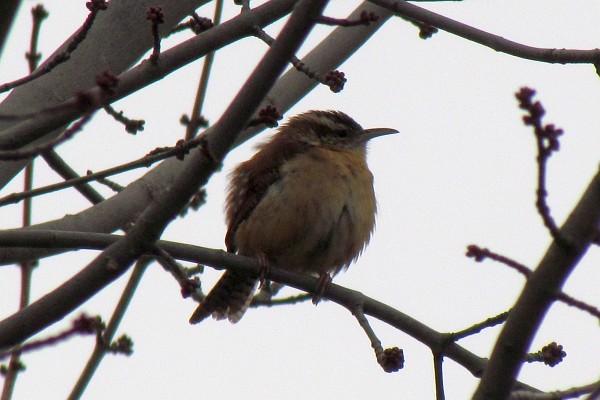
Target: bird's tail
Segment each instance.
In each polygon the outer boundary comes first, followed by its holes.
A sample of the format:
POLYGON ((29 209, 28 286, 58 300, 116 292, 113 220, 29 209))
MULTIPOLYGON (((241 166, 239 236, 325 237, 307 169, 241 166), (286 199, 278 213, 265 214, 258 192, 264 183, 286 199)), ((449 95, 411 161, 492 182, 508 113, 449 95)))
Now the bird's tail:
POLYGON ((189 321, 192 324, 197 324, 206 318, 211 315, 218 320, 227 318, 232 324, 238 322, 242 317, 246 311, 252 299, 253 294, 257 286, 258 280, 255 276, 232 271, 226 271, 201 304, 197 308, 192 315, 189 321))

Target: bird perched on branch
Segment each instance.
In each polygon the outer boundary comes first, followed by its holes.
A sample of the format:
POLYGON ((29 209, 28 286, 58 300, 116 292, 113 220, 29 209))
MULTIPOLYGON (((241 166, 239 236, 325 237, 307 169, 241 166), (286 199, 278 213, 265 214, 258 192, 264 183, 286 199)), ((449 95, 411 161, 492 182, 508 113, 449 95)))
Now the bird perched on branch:
MULTIPOLYGON (((325 282, 357 258, 368 242, 375 225, 376 204, 373 186, 373 176, 366 163, 366 143, 372 138, 398 132, 388 128, 364 129, 348 115, 338 111, 309 111, 291 118, 250 160, 242 163, 232 172, 226 206, 228 229, 225 240, 228 252, 257 258, 263 265, 274 264, 283 268, 319 276, 325 282)), ((234 271, 226 271, 218 282, 190 318, 190 324, 198 323, 210 315, 218 319, 228 318, 232 323, 239 321, 248 307, 258 282, 258 276, 234 271)))

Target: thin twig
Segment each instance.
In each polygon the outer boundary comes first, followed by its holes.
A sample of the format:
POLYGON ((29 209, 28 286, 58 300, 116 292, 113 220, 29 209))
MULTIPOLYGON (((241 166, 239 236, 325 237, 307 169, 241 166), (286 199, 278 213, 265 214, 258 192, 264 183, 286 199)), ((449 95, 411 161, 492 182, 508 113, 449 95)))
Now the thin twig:
POLYGON ((253 297, 250 307, 268 307, 282 305, 291 305, 312 300, 313 296, 314 295, 305 293, 306 294, 301 294, 278 299, 271 298, 267 299, 262 296, 257 295, 253 297))
POLYGON ((99 316, 90 317, 83 314, 72 322, 72 327, 58 334, 38 340, 32 341, 16 347, 5 353, 0 353, 0 360, 4 359, 14 352, 27 352, 36 350, 59 343, 75 335, 83 335, 96 334, 104 329, 104 326, 99 316))
POLYGON ((404 360, 403 351, 397 347, 389 348, 384 350, 380 341, 371 327, 364 313, 363 307, 362 303, 356 303, 350 310, 369 339, 371 343, 371 346, 374 350, 377 362, 382 367, 385 372, 396 372, 404 367, 404 360))
POLYGON ((435 378, 436 400, 445 400, 445 395, 443 379, 443 364, 444 358, 442 354, 437 352, 433 353, 434 374, 435 378))
POLYGON ((33 7, 31 11, 33 19, 33 23, 30 44, 30 49, 26 54, 26 58, 28 62, 30 75, 36 69, 41 58, 41 53, 37 52, 38 46, 38 40, 42 22, 47 18, 49 14, 45 9, 42 4, 39 4, 33 7))
MULTIPOLYGON (((118 193, 125 189, 125 187, 121 185, 114 181, 110 180, 106 178, 99 178, 98 177, 97 182, 107 187, 113 191, 113 192, 118 193)), ((86 171, 90 174, 93 173, 91 170, 86 171)))
POLYGON ((112 315, 108 324, 101 337, 101 341, 97 341, 96 345, 84 369, 80 375, 68 398, 70 400, 80 398, 90 381, 108 349, 107 344, 111 343, 117 330, 138 286, 144 273, 152 258, 146 257, 142 257, 136 264, 133 270, 126 286, 112 315))
POLYGON ((493 252, 486 248, 481 248, 476 245, 467 245, 467 250, 466 257, 474 258, 476 262, 481 262, 487 258, 494 260, 510 267, 514 269, 523 275, 527 278, 531 275, 531 270, 526 266, 516 261, 509 258, 493 252))
POLYGON ((461 331, 450 333, 450 341, 456 341, 472 335, 476 334, 480 332, 484 329, 492 327, 505 322, 508 317, 510 310, 487 319, 479 323, 473 325, 461 331))
MULTIPOLYGON (((190 140, 196 136, 199 128, 204 120, 202 117, 202 109, 206 96, 210 74, 215 56, 215 52, 210 52, 205 56, 200 79, 193 108, 186 129, 185 139, 190 140)), ((222 0, 217 0, 213 20, 215 25, 220 25, 224 1, 222 0)), ((194 15, 194 20, 200 17, 194 15)))
POLYGON ((587 385, 572 388, 564 390, 539 393, 523 390, 515 391, 511 393, 510 400, 562 400, 578 398, 585 394, 590 394, 585 400, 598 400, 600 393, 600 381, 587 385))
POLYGON ((524 356, 524 361, 529 363, 538 362, 542 362, 548 366, 553 367, 562 362, 566 355, 568 354, 563 350, 563 346, 556 343, 557 342, 553 342, 543 347, 539 352, 533 353, 529 353, 524 356))
POLYGON ((205 297, 201 290, 198 280, 190 278, 187 270, 182 266, 166 251, 158 245, 155 245, 153 249, 153 254, 155 258, 163 268, 173 276, 179 284, 181 289, 182 298, 192 297, 196 302, 202 302, 205 297))
POLYGON ((532 89, 523 86, 515 95, 519 103, 519 107, 529 113, 522 118, 525 125, 533 127, 536 140, 538 153, 536 158, 538 167, 538 175, 536 195, 536 206, 545 226, 549 231, 554 240, 567 247, 571 245, 567 239, 560 235, 560 231, 551 214, 550 208, 547 203, 546 174, 546 165, 552 153, 559 150, 559 143, 558 139, 563 133, 563 129, 558 129, 552 124, 543 125, 542 121, 545 111, 540 101, 533 102, 533 97, 536 92, 532 89))
MULTIPOLYGON (((67 182, 81 178, 62 158, 56 151, 51 150, 42 154, 42 157, 47 164, 67 182)), ((93 204, 97 204, 103 201, 104 197, 90 185, 86 183, 81 183, 77 184, 73 184, 74 188, 89 201, 93 204)), ((34 192, 38 189, 31 189, 21 193, 24 199, 28 199, 27 194, 34 192)), ((69 187, 69 185, 63 187, 69 187)))
MULTIPOLYGON (((25 56, 28 62, 30 75, 37 67, 42 54, 38 50, 38 41, 41 29, 42 22, 48 17, 48 13, 40 3, 31 9, 32 17, 32 30, 29 50, 25 56)), ((2 392, 0 397, 2 400, 7 399, 11 399, 19 372, 24 369, 24 365, 21 360, 21 351, 17 350, 11 354, 5 376, 2 392)), ((24 308, 30 303, 32 272, 38 261, 26 261, 19 264, 21 274, 20 278, 20 289, 19 310, 24 308)), ((31 199, 27 199, 23 202, 22 209, 22 226, 27 227, 31 225, 32 217, 32 203, 31 199)), ((26 191, 31 190, 33 185, 34 163, 32 159, 25 168, 23 188, 26 191)))
POLYGON ((570 306, 577 308, 590 314, 595 317, 600 319, 600 310, 597 308, 580 300, 576 299, 569 295, 563 292, 557 293, 557 299, 562 302, 570 306))
POLYGON ((16 203, 26 198, 38 196, 60 190, 68 187, 75 186, 138 168, 148 167, 157 162, 174 156, 179 157, 186 153, 192 148, 198 146, 199 142, 193 140, 188 142, 179 142, 175 146, 155 149, 146 155, 136 160, 111 168, 84 176, 70 179, 65 181, 24 192, 10 194, 0 199, 0 206, 10 204, 16 203))
POLYGON ((82 130, 85 125, 89 122, 95 113, 95 111, 86 114, 69 128, 65 130, 62 134, 55 139, 51 141, 25 149, 11 150, 0 151, 0 160, 19 160, 33 157, 50 150, 72 138, 76 133, 82 130))
MULTIPOLYGON (((327 86, 335 93, 340 92, 343 88, 346 81, 344 73, 336 70, 334 71, 329 71, 325 74, 319 73, 312 70, 303 62, 295 56, 292 56, 289 61, 297 71, 301 72, 310 78, 315 80, 320 83, 327 86)), ((256 26, 254 29, 255 36, 263 41, 271 47, 275 40, 270 36, 260 27, 256 26)))
POLYGON ((86 37, 93 24, 98 12, 106 9, 109 5, 103 0, 94 0, 86 2, 86 6, 90 12, 85 21, 81 27, 68 45, 65 51, 57 54, 50 60, 43 64, 39 69, 27 76, 11 82, 0 85, 0 93, 2 93, 31 81, 51 71, 57 66, 70 58, 70 54, 73 53, 86 37))
POLYGON ((161 6, 151 6, 147 12, 147 19, 152 22, 151 30, 152 28, 153 46, 153 51, 150 57, 150 61, 155 64, 157 63, 160 54, 161 46, 161 39, 158 30, 158 26, 164 22, 164 14, 161 6))
POLYGON ((209 18, 201 17, 194 12, 191 17, 187 22, 181 23, 172 28, 171 31, 164 35, 163 38, 166 38, 176 33, 186 30, 192 30, 196 34, 201 33, 211 28, 215 25, 209 18))
MULTIPOLYGON (((493 252, 488 249, 479 247, 475 245, 469 245, 467 248, 467 257, 471 257, 475 259, 476 262, 482 262, 486 257, 508 266, 516 270, 522 274, 527 278, 531 277, 532 272, 528 267, 509 258, 493 252)), ((577 308, 590 314, 595 317, 600 319, 600 310, 597 308, 580 300, 576 299, 569 295, 561 291, 556 296, 558 300, 566 304, 577 308)))
POLYGON ((319 18, 318 23, 331 26, 353 27, 356 26, 368 26, 371 22, 375 22, 380 18, 374 12, 370 12, 362 11, 359 18, 354 20, 346 19, 333 18, 333 17, 322 16, 319 18))
POLYGON ((357 304, 351 311, 354 316, 359 324, 366 334, 370 341, 372 347, 375 353, 376 358, 379 365, 383 359, 383 355, 384 351, 382 345, 380 341, 371 327, 369 323, 364 314, 363 308, 361 304, 357 304))
POLYGON ((139 131, 143 131, 145 122, 144 120, 136 120, 125 117, 123 110, 118 112, 109 104, 103 106, 103 109, 117 121, 122 123, 124 125, 127 132, 134 135, 139 131))

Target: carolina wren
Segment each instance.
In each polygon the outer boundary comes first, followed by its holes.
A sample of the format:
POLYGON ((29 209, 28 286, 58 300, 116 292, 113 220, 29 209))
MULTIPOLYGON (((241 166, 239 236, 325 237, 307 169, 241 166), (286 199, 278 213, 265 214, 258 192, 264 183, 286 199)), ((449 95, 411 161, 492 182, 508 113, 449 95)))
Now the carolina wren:
MULTIPOLYGON (((368 243, 375 225, 376 203, 373 186, 373 176, 366 163, 366 142, 372 138, 399 132, 393 129, 364 129, 348 115, 338 111, 309 111, 292 118, 249 160, 240 164, 231 174, 226 206, 227 232, 225 242, 229 252, 257 258, 263 264, 273 263, 281 267, 330 279, 357 258, 368 243)), ((258 282, 258 276, 227 270, 190 318, 190 324, 198 323, 210 315, 217 319, 227 318, 233 323, 240 320, 248 307, 258 282)))

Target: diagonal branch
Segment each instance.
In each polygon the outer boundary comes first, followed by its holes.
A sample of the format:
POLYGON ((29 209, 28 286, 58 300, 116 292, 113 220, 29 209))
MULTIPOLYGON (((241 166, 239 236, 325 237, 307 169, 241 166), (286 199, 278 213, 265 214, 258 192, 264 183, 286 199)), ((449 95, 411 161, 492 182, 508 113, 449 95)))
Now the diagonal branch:
MULTIPOLYGON (((163 78, 169 74, 205 55, 210 52, 230 44, 244 37, 252 35, 254 25, 264 26, 284 16, 292 8, 294 1, 290 0, 276 0, 268 3, 200 34, 161 54, 160 59, 157 63, 145 62, 118 76, 118 85, 113 89, 113 93, 108 94, 97 86, 88 90, 88 94, 94 99, 93 104, 87 112, 101 108, 104 103, 111 103, 127 96, 163 78)), ((79 101, 77 95, 65 100, 62 107, 54 107, 52 112, 43 112, 12 127, 0 132, 0 148, 5 149, 19 148, 43 137, 49 133, 71 122, 83 114, 81 108, 76 106, 79 101)))
POLYGON ((583 50, 571 49, 539 48, 521 44, 459 22, 401 0, 370 0, 371 2, 403 16, 430 24, 445 31, 490 48, 496 51, 501 52, 525 59, 550 63, 577 63, 600 64, 600 49, 583 50))
MULTIPOLYGON (((94 77, 104 70, 108 70, 115 74, 119 74, 132 66, 151 46, 151 36, 139 34, 139 26, 144 24, 145 11, 155 0, 139 0, 134 2, 127 0, 112 0, 108 9, 99 14, 86 38, 71 55, 69 60, 45 75, 29 83, 14 89, 0 105, 0 115, 39 113, 41 109, 51 108, 63 102, 79 91, 86 90, 94 86, 94 77)), ((166 11, 164 30, 168 30, 197 7, 208 2, 208 0, 162 0, 161 4, 166 11)), ((0 162, 0 187, 4 187, 28 162, 27 160, 0 162)), ((19 121, 0 121, 0 131, 14 127, 19 121)), ((70 37, 48 59, 65 50, 71 41, 70 37)), ((50 138, 61 132, 57 131, 49 135, 50 138)))
MULTIPOLYGON (((187 157, 185 160, 167 160, 127 187, 124 191, 93 207, 76 214, 34 226, 32 229, 46 229, 95 232, 111 232, 130 223, 141 210, 150 203, 160 190, 179 176, 188 161, 187 157)), ((304 62, 319 70, 330 70, 336 68, 360 48, 389 18, 391 13, 377 6, 364 2, 347 18, 354 18, 364 11, 373 12, 380 16, 379 20, 367 26, 349 29, 337 28, 304 58, 304 62)), ((301 99, 319 83, 292 68, 282 77, 268 94, 260 107, 275 103, 279 111, 284 112, 301 99)), ((40 258, 46 255, 59 253, 57 250, 0 248, 0 264, 9 264, 21 260, 40 258)), ((255 126, 242 132, 236 141, 236 145, 248 139, 264 129, 264 126, 255 126)), ((167 51, 161 55, 161 61, 164 61, 167 51)), ((244 14, 257 11, 259 7, 244 14)))
POLYGON ((200 185, 204 185, 219 166, 220 162, 234 142, 238 133, 250 118, 287 64, 287 60, 296 52, 314 24, 326 1, 303 0, 296 6, 292 15, 273 45, 261 61, 219 121, 199 138, 205 145, 193 151, 186 157, 187 162, 181 174, 148 205, 125 235, 106 249, 81 271, 58 288, 27 307, 7 318, 0 325, 0 348, 10 347, 15 345, 60 319, 123 274, 137 258, 148 251, 158 239, 167 225, 175 218, 200 185))
POLYGON ((513 308, 495 345, 489 364, 473 398, 477 400, 504 400, 509 396, 525 355, 546 313, 555 300, 566 280, 589 248, 600 226, 600 170, 594 177, 577 205, 560 230, 560 236, 569 238, 573 242, 573 247, 565 247, 554 241, 542 260, 529 279, 519 299, 513 308))

